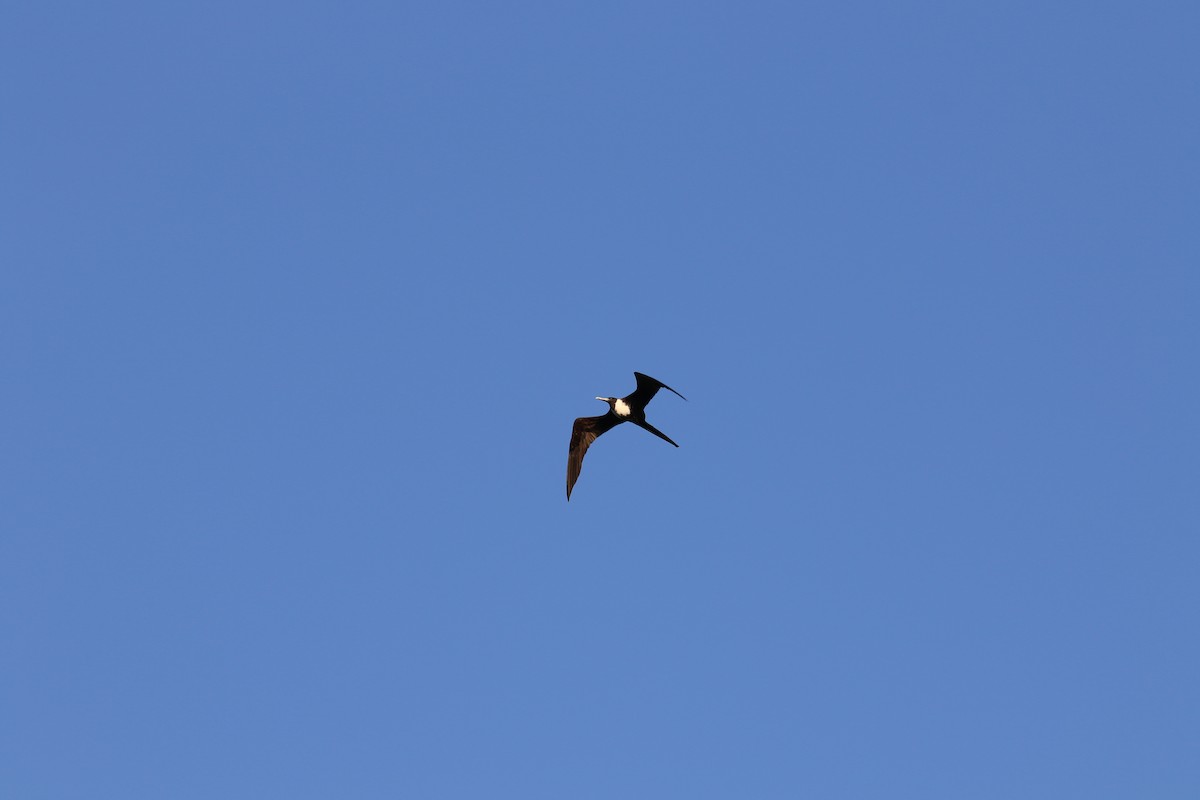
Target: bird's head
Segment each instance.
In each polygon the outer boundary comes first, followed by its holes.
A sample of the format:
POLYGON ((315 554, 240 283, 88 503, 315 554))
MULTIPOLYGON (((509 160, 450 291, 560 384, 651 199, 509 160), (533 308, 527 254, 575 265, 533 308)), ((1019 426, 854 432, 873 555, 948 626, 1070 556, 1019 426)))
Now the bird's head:
POLYGON ((597 396, 595 399, 606 402, 610 407, 613 405, 617 398, 607 397, 603 397, 597 396))

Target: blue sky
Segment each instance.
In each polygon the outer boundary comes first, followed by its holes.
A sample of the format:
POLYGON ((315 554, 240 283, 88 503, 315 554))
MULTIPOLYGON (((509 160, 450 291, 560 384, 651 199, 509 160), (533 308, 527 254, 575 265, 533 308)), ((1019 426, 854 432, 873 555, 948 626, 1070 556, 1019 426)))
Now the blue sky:
POLYGON ((1200 61, 1195 3, 41 3, 10 4, 0 17, 0 411, 0 795, 16 798, 1150 798, 1194 798, 1200 790, 1200 423, 1200 61), (658 377, 689 398, 660 393, 648 415, 680 448, 623 425, 594 445, 569 505, 563 486, 571 421, 632 390, 634 369, 658 377))

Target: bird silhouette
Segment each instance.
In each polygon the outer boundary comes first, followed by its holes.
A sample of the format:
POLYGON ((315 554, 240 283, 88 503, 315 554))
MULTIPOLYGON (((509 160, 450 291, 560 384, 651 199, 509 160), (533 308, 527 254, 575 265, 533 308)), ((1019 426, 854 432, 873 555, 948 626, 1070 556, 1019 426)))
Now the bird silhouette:
POLYGON ((567 469, 567 498, 569 502, 572 490, 580 474, 584 456, 592 443, 600 436, 617 425, 626 422, 631 422, 677 447, 676 443, 645 420, 645 407, 662 387, 687 400, 680 393, 658 380, 635 371, 637 387, 632 393, 622 398, 608 397, 595 397, 609 404, 609 411, 601 416, 577 418, 574 422, 570 442, 567 469))

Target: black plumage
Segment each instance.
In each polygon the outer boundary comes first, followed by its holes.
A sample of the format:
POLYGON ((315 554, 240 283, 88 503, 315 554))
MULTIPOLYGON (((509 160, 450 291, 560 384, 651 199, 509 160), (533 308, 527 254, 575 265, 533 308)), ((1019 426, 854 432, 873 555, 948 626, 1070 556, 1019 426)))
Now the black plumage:
POLYGON ((609 403, 609 411, 604 415, 592 417, 582 417, 575 420, 570 441, 567 471, 567 500, 581 472, 583 459, 589 446, 600 436, 622 422, 631 422, 677 447, 677 443, 645 421, 645 408, 661 387, 665 388, 686 400, 680 393, 663 383, 649 376, 635 372, 637 387, 632 393, 623 398, 601 397, 595 398, 609 403))

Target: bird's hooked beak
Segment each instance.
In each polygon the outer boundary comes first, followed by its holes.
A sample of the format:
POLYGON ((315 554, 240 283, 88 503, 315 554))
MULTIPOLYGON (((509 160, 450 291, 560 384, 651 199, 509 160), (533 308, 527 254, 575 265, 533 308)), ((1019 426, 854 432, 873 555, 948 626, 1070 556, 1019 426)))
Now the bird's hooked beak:
POLYGON ((598 400, 606 402, 606 403, 610 401, 611 398, 609 398, 597 396, 595 399, 598 400))

